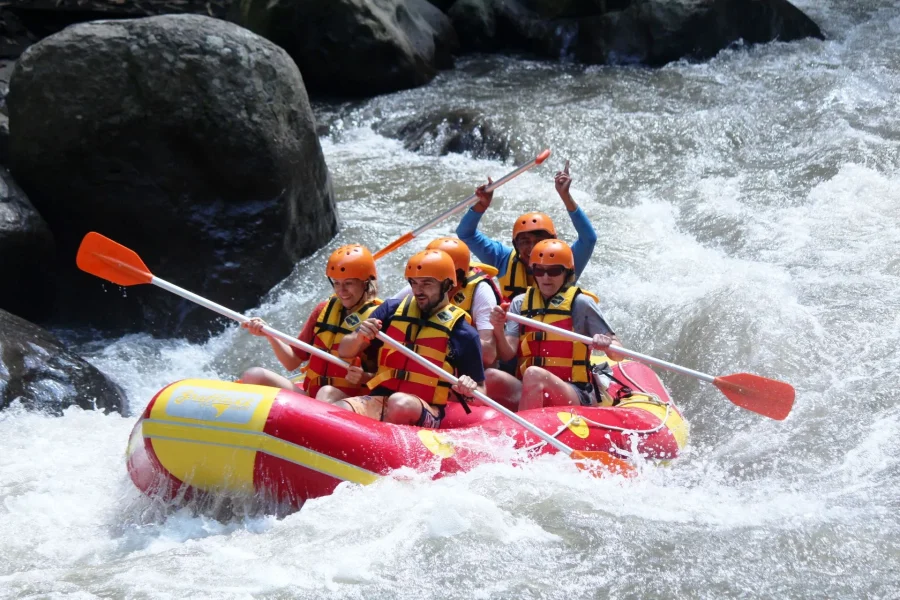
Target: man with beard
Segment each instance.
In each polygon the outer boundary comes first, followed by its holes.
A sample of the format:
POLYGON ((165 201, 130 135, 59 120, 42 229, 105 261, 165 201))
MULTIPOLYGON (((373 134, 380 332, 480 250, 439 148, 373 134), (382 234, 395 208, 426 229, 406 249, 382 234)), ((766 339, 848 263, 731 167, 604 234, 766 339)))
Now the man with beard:
POLYGON ((468 321, 468 313, 450 303, 449 293, 456 285, 456 269, 452 258, 444 251, 432 249, 420 252, 408 260, 405 273, 412 290, 412 296, 387 301, 379 307, 351 334, 342 339, 338 355, 345 357, 357 356, 371 345, 379 349, 377 373, 367 384, 372 394, 337 401, 335 405, 381 421, 438 429, 444 416, 444 406, 453 396, 464 401, 472 396, 474 390, 483 391, 484 374, 480 340, 477 332, 468 321), (427 360, 460 379, 452 386, 401 353, 375 339, 381 330, 427 360))

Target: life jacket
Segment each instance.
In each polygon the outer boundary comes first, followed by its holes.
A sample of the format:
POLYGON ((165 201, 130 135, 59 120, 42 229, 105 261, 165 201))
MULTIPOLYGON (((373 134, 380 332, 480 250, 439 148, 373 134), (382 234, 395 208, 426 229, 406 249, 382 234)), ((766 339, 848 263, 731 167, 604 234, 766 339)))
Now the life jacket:
POLYGON ((492 267, 480 264, 470 268, 468 272, 465 286, 457 292, 451 299, 451 303, 461 308, 471 315, 477 286, 483 282, 488 285, 499 303, 501 299, 501 295, 497 286, 490 277, 498 272, 492 267))
MULTIPOLYGON (((591 349, 588 345, 570 340, 557 334, 522 325, 519 348, 519 374, 520 378, 528 366, 537 366, 543 368, 565 381, 575 383, 587 383, 591 381, 590 366, 591 349)), ((584 293, 597 302, 597 297, 591 293, 571 285, 564 288, 546 302, 536 287, 529 288, 522 303, 520 315, 573 332, 573 318, 572 309, 577 296, 584 293)))
MULTIPOLYGON (((408 296, 402 300, 392 318, 386 334, 449 373, 454 374, 454 369, 448 359, 450 333, 461 318, 469 318, 467 313, 453 304, 449 304, 428 318, 423 318, 414 297, 408 296)), ((393 391, 412 394, 434 405, 442 405, 447 403, 451 385, 435 376, 426 368, 385 344, 379 351, 378 362, 378 374, 366 384, 371 389, 383 386, 393 391)))
POLYGON ((535 285, 533 277, 528 271, 525 265, 520 259, 517 251, 513 250, 509 257, 506 269, 503 275, 498 277, 498 281, 503 299, 507 301, 523 293, 530 287, 535 285))
MULTIPOLYGON (((377 298, 365 303, 355 312, 341 319, 342 305, 339 298, 333 295, 317 317, 314 332, 313 346, 337 356, 340 343, 344 336, 355 331, 363 320, 367 319, 383 301, 377 298)), ((354 386, 345 379, 347 370, 312 354, 308 363, 302 389, 313 398, 322 386, 331 385, 353 397, 366 394, 366 389, 361 386, 354 386)))

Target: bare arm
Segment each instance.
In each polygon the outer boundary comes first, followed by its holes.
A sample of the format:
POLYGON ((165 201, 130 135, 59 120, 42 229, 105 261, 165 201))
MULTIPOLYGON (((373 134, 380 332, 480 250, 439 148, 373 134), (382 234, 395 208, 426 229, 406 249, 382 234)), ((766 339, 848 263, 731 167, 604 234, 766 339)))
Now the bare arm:
POLYGON ((518 337, 505 335, 506 311, 503 306, 496 306, 492 309, 491 316, 491 322, 494 327, 492 334, 496 345, 496 352, 499 358, 504 361, 510 360, 516 356, 516 349, 518 346, 518 337))
POLYGON ((289 371, 295 371, 304 361, 297 357, 294 352, 294 348, 288 345, 280 340, 273 338, 267 336, 268 341, 273 350, 276 357, 285 369, 289 371))
POLYGON ((568 212, 573 212, 577 209, 577 205, 574 200, 569 190, 572 179, 569 173, 569 161, 567 160, 563 170, 556 173, 554 182, 556 190, 566 206, 568 212))
POLYGON ((382 325, 381 320, 370 318, 361 323, 356 331, 342 338, 338 351, 338 355, 342 358, 352 358, 360 355, 370 344, 380 330, 382 325))
POLYGON ((264 333, 263 328, 267 325, 265 321, 259 317, 255 317, 246 322, 242 323, 242 327, 248 330, 252 335, 259 336, 265 336, 273 350, 277 358, 284 368, 289 371, 294 371, 304 362, 305 358, 298 357, 295 353, 295 349, 291 346, 282 341, 268 336, 264 333))
POLYGON ((481 342, 483 363, 485 367, 492 365, 497 359, 497 346, 494 339, 494 329, 488 330, 479 330, 478 334, 481 342))

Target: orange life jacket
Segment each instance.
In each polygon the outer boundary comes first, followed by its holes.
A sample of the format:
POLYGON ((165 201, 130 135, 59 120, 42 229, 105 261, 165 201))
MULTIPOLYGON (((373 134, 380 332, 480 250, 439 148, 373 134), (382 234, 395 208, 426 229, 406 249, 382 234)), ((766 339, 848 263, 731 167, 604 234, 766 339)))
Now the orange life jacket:
MULTIPOLYGON (((572 341, 559 335, 534 328, 523 324, 520 330, 519 359, 519 376, 521 377, 527 367, 532 366, 542 367, 567 382, 580 383, 590 383, 590 347, 582 343, 572 341)), ((598 302, 596 296, 575 286, 569 286, 564 288, 546 302, 536 287, 529 288, 522 303, 520 315, 573 332, 573 318, 572 309, 577 296, 584 293, 598 302)))
MULTIPOLYGON (((458 307, 449 304, 426 319, 422 317, 419 307, 411 295, 402 300, 392 318, 386 334, 449 373, 454 374, 454 369, 447 359, 450 334, 459 319, 469 318, 467 313, 458 307)), ((434 405, 446 405, 450 391, 450 384, 438 378, 425 368, 389 346, 385 344, 379 351, 377 375, 366 384, 370 390, 382 386, 394 391, 412 394, 434 405)))
MULTIPOLYGON (((355 331, 363 320, 367 318, 383 302, 379 298, 365 303, 355 312, 341 319, 342 305, 339 298, 333 295, 317 317, 313 345, 318 348, 337 356, 340 343, 344 336, 355 331)), ((334 386, 352 397, 363 395, 367 393, 365 386, 355 386, 346 380, 347 370, 321 358, 313 355, 307 365, 303 386, 304 392, 313 398, 322 386, 329 385, 334 386)))
POLYGON ((498 277, 498 281, 503 299, 507 301, 523 293, 530 287, 535 285, 533 277, 527 270, 525 264, 521 262, 517 251, 513 250, 508 260, 507 267, 503 275, 498 277))
POLYGON ((496 284, 490 279, 491 271, 496 275, 496 270, 486 265, 483 266, 479 265, 469 269, 466 281, 466 285, 455 294, 451 300, 452 304, 461 308, 471 315, 474 301, 475 292, 478 285, 484 282, 489 286, 498 302, 502 299, 496 284))

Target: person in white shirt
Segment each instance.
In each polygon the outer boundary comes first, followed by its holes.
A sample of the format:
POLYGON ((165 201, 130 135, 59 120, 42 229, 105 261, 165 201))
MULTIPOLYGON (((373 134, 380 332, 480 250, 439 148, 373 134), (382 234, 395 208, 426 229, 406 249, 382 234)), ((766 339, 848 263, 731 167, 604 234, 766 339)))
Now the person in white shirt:
MULTIPOLYGON (((491 277, 496 274, 496 269, 487 265, 470 262, 471 255, 468 246, 457 238, 446 237, 435 239, 426 248, 441 250, 452 256, 457 273, 457 286, 450 291, 451 303, 465 310, 470 316, 481 341, 483 362, 485 368, 493 365, 497 359, 496 343, 490 318, 493 307, 497 306, 500 299, 500 292, 491 277)), ((400 299, 412 294, 408 285, 392 298, 400 299)))

